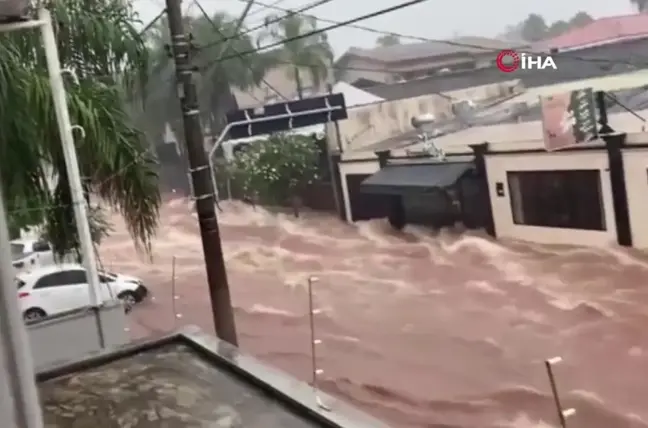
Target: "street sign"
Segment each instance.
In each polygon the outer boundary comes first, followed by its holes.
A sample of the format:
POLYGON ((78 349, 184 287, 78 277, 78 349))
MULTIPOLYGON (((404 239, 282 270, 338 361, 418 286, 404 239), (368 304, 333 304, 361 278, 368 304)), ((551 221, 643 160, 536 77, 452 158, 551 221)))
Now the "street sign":
POLYGON ((226 115, 229 128, 229 139, 245 138, 320 124, 347 119, 347 112, 343 94, 339 93, 317 97, 279 103, 268 104, 262 107, 245 109, 232 111, 226 115))
POLYGON ((30 2, 27 0, 0 0, 0 23, 5 22, 10 22, 22 20, 26 17, 29 8, 30 2))

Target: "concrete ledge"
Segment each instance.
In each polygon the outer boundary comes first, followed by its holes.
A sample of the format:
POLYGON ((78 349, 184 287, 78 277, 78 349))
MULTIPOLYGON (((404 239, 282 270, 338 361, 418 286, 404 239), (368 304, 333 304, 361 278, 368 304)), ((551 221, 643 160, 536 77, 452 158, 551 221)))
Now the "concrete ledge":
POLYGON ((37 374, 37 382, 43 382, 110 363, 120 359, 126 359, 137 354, 172 344, 180 344, 188 346, 203 358, 214 365, 214 369, 226 370, 252 386, 263 391, 319 425, 334 428, 390 428, 386 424, 324 393, 317 393, 321 400, 331 410, 325 410, 318 404, 313 388, 307 384, 297 380, 278 370, 265 365, 255 358, 245 354, 235 347, 201 331, 196 327, 190 326, 168 335, 152 340, 146 340, 104 351, 64 365, 53 365, 37 374))
POLYGON ((97 308, 88 307, 55 315, 26 325, 34 362, 36 369, 76 359, 101 350, 98 326, 98 316, 102 323, 105 346, 110 348, 128 343, 129 337, 126 331, 126 318, 121 302, 111 302, 97 308))

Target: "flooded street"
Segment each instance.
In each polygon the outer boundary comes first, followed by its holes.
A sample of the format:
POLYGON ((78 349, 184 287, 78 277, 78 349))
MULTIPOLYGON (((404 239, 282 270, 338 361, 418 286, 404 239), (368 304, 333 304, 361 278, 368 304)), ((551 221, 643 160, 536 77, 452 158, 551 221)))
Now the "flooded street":
MULTIPOLYGON (((315 325, 322 341, 320 365, 324 371, 322 388, 399 428, 448 427, 554 427, 557 419, 543 360, 560 355, 565 361, 555 369, 565 407, 575 407, 578 413, 570 421, 569 428, 648 428, 648 257, 615 246, 607 250, 542 246, 516 242, 495 241, 478 232, 444 231, 436 235, 424 228, 408 227, 403 234, 391 231, 385 222, 376 220, 351 226, 325 214, 306 214, 301 220, 235 203, 224 203, 220 221, 241 346, 265 361, 307 381, 310 376, 310 348, 308 324, 307 277, 318 276, 314 300, 323 311, 315 325)), ((135 338, 192 323, 212 330, 201 243, 194 213, 185 201, 171 201, 164 206, 152 263, 138 256, 120 219, 115 218, 115 233, 101 246, 102 260, 106 268, 143 277, 156 298, 136 309, 131 316, 131 331, 135 338)))

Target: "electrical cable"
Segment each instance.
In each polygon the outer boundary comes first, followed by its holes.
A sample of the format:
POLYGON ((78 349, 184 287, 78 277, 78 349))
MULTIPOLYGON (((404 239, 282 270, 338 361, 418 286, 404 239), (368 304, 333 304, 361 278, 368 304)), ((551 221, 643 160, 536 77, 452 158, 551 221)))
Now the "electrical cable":
MULTIPOLYGON (((221 37, 225 37, 222 32, 216 24, 207 13, 198 0, 194 0, 194 4, 198 7, 204 17, 221 37)), ((280 92, 263 77, 261 80, 265 85, 279 96, 287 100, 290 100, 280 92)), ((240 59, 243 64, 251 71, 253 72, 252 66, 248 58, 241 56, 240 59)), ((237 53, 237 49, 230 44, 229 49, 237 53)), ((234 34, 233 38, 238 38, 238 36, 234 34)), ((223 56, 224 54, 227 52, 223 52, 223 56)))
MULTIPOLYGON (((277 5, 285 1, 286 0, 277 0, 275 1, 269 5, 260 5, 263 6, 260 10, 252 11, 249 15, 248 13, 248 18, 255 16, 269 8, 277 7, 277 5)), ((256 0, 254 3, 257 4, 256 0)))
MULTIPOLYGON (((204 46, 200 47, 200 49, 206 49, 231 40, 236 39, 249 34, 255 31, 276 23, 292 16, 301 14, 306 11, 310 10, 330 2, 334 0, 317 0, 316 2, 310 3, 303 7, 294 11, 286 10, 286 15, 279 17, 275 17, 269 20, 265 20, 260 24, 246 30, 238 34, 223 38, 223 39, 209 43, 204 46)), ((253 4, 259 4, 258 2, 254 1, 253 4)))
MULTIPOLYGON (((423 42, 430 42, 444 44, 450 46, 481 50, 486 52, 499 53, 504 49, 488 47, 480 45, 448 40, 435 39, 381 30, 366 26, 358 25, 355 22, 351 23, 343 22, 302 13, 302 15, 309 17, 318 21, 333 24, 335 28, 329 28, 324 30, 334 29, 340 26, 344 26, 361 30, 381 35, 395 36, 402 39, 408 39, 423 42)), ((645 64, 626 61, 621 61, 598 58, 585 58, 562 53, 561 56, 572 59, 587 62, 607 64, 611 63, 616 64, 620 63, 626 65, 635 66, 645 64)), ((289 9, 279 7, 261 2, 255 0, 255 4, 266 7, 268 9, 290 13, 289 9)), ((519 49, 514 49, 519 53, 523 53, 537 56, 538 52, 526 51, 519 49)), ((240 2, 246 0, 236 0, 240 2)))
POLYGON ((225 61, 231 59, 264 51, 292 42, 330 31, 345 26, 390 13, 428 1, 429 0, 410 0, 405 2, 367 14, 363 15, 322 28, 317 29, 288 38, 279 40, 275 42, 253 49, 242 52, 237 55, 224 56, 220 61, 225 61))
POLYGON ((137 35, 140 38, 158 22, 166 13, 166 8, 165 8, 152 20, 141 30, 139 32, 137 35))

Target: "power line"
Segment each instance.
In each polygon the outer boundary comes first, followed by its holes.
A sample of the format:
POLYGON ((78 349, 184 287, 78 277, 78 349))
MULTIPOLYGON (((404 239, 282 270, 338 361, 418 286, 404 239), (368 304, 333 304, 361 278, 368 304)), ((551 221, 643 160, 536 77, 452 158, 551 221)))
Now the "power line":
POLYGON ((318 29, 313 30, 296 36, 284 39, 253 49, 242 52, 237 55, 224 56, 220 61, 225 61, 231 59, 264 51, 295 41, 299 40, 349 25, 379 16, 394 12, 426 1, 428 0, 410 0, 391 7, 386 8, 367 14, 318 29))
MULTIPOLYGON (((499 53, 502 49, 467 43, 450 40, 435 39, 387 31, 377 29, 353 23, 350 24, 309 14, 301 14, 318 21, 336 25, 344 24, 344 26, 369 32, 380 35, 385 35, 394 36, 403 39, 415 40, 422 42, 429 42, 445 44, 449 46, 481 50, 494 53, 499 53)), ((560 54, 564 57, 587 62, 606 64, 620 64, 635 66, 638 64, 628 61, 622 61, 599 58, 586 58, 570 55, 560 54)), ((261 2, 255 0, 255 3, 268 9, 290 13, 289 9, 278 7, 274 5, 261 2)), ((526 51, 519 49, 515 49, 519 53, 524 53, 532 55, 539 53, 537 52, 526 51)), ((237 0, 241 2, 246 0, 237 0)))
POLYGON ((248 18, 254 16, 258 15, 260 12, 264 12, 266 9, 271 8, 277 7, 277 5, 285 1, 286 0, 277 0, 275 1, 269 5, 261 4, 256 2, 256 1, 253 3, 263 6, 261 9, 254 11, 249 14, 248 13, 248 18))
POLYGON ((149 30, 164 16, 166 12, 166 8, 163 8, 160 13, 152 20, 138 33, 138 37, 141 37, 149 30))
MULTIPOLYGON (((223 33, 216 24, 207 13, 198 0, 194 0, 194 4, 198 7, 204 17, 221 37, 225 37, 223 33)), ((260 80, 270 89, 274 92, 279 96, 287 100, 290 100, 282 94, 272 85, 264 77, 260 80)), ((241 62, 252 72, 254 72, 250 63, 249 59, 242 56, 240 58, 241 62)), ((229 49, 237 53, 238 53, 237 49, 230 44, 224 42, 227 46, 223 49, 229 49)), ((223 50, 220 56, 224 56, 227 50, 223 50)), ((231 38, 237 38, 236 34, 231 38)))
MULTIPOLYGON (((294 11, 286 10, 286 15, 268 20, 251 28, 246 29, 245 31, 231 36, 224 37, 220 40, 209 43, 199 48, 206 49, 231 40, 236 39, 273 24, 281 21, 295 15, 301 14, 306 11, 310 10, 330 2, 334 0, 317 0, 316 2, 310 3, 303 7, 294 11)), ((255 5, 260 3, 254 1, 255 5)))

